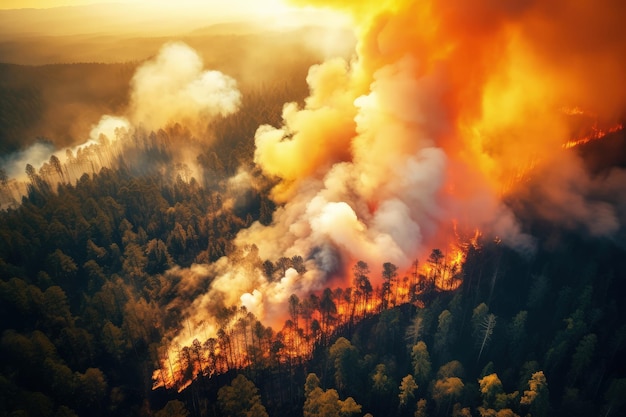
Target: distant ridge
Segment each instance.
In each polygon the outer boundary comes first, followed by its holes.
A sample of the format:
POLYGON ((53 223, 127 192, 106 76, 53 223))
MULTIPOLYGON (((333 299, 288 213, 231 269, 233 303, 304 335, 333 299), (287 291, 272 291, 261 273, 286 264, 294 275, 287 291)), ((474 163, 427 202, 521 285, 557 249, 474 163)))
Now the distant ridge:
POLYGON ((261 18, 263 23, 259 24, 259 16, 241 11, 225 11, 218 8, 214 11, 199 11, 183 7, 172 10, 165 10, 138 4, 124 4, 116 2, 108 2, 82 6, 69 6, 44 9, 29 8, 17 9, 0 9, 0 39, 39 35, 56 36, 106 34, 146 36, 180 35, 190 33, 196 36, 198 30, 202 34, 252 33, 255 31, 269 28, 292 28, 304 25, 312 25, 328 27, 341 25, 337 19, 329 18, 326 12, 311 10, 295 10, 261 18))

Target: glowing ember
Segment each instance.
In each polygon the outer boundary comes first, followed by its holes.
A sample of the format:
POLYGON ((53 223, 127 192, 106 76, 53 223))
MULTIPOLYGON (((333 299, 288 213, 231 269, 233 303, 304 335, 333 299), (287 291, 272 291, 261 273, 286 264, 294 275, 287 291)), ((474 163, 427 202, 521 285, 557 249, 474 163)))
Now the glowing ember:
POLYGON ((623 129, 623 125, 619 123, 605 129, 599 128, 596 122, 591 128, 591 132, 585 136, 570 140, 563 145, 563 148, 568 149, 588 143, 595 140, 601 139, 611 133, 617 132, 623 129))
POLYGON ((234 369, 253 368, 272 359, 280 363, 299 363, 310 358, 316 344, 328 340, 337 331, 348 326, 353 326, 360 320, 389 308, 407 303, 423 306, 421 296, 432 291, 451 291, 457 289, 462 283, 461 273, 469 248, 479 249, 481 234, 478 230, 464 238, 454 221, 452 229, 454 238, 446 247, 446 251, 434 250, 425 262, 414 261, 410 268, 402 273, 396 273, 388 282, 377 280, 378 273, 371 271, 363 261, 353 264, 351 287, 345 288, 327 289, 300 301, 294 294, 289 299, 289 312, 280 331, 275 333, 267 329, 244 307, 229 310, 216 333, 202 343, 191 332, 189 337, 194 339, 187 344, 172 343, 165 349, 156 353, 158 357, 158 367, 153 373, 153 389, 162 388, 184 390, 198 376, 207 377, 234 369))
MULTIPOLYGON (((620 15, 578 0, 546 6, 541 2, 524 2, 515 7, 492 2, 473 3, 399 0, 382 2, 299 0, 293 2, 332 8, 350 15, 358 42, 353 60, 335 58, 311 67, 307 79, 311 95, 301 103, 286 103, 279 126, 260 126, 255 135, 255 168, 277 181, 271 195, 278 207, 269 225, 254 223, 235 237, 236 252, 206 269, 212 278, 210 287, 182 311, 190 324, 173 336, 166 358, 175 358, 181 364, 169 367, 171 377, 162 385, 181 388, 200 369, 174 346, 189 346, 195 336, 212 329, 208 336, 215 339, 215 370, 252 366, 267 355, 279 363, 305 357, 317 341, 324 343, 336 330, 366 316, 404 302, 415 302, 423 292, 457 289, 461 282, 461 272, 468 250, 479 241, 480 231, 523 253, 532 253, 535 241, 525 233, 505 198, 525 188, 531 172, 546 173, 537 188, 541 193, 541 209, 572 213, 566 221, 548 212, 545 217, 573 225, 585 224, 596 234, 614 230, 616 222, 601 222, 595 214, 600 207, 574 194, 579 188, 570 184, 590 182, 576 153, 563 151, 563 144, 577 135, 571 118, 588 118, 583 109, 594 109, 598 120, 609 120, 626 107, 623 57, 616 61, 614 35, 595 26, 597 21, 621 28, 620 15), (243 306, 266 326, 281 330, 254 343, 269 350, 249 350, 255 340, 235 312, 218 319, 221 310, 243 306), (559 110, 565 102, 579 106, 559 110), (466 239, 459 230, 471 230, 466 239), (416 256, 422 262, 411 265, 416 256)), ((599 125, 590 135, 596 138, 606 133, 599 125)), ((159 358, 163 369, 167 370, 165 358, 159 358)))
MULTIPOLYGON (((154 375, 166 386, 173 387, 205 370, 247 366, 265 354, 249 353, 249 345, 285 360, 334 330, 338 325, 414 298, 415 289, 456 289, 467 249, 462 243, 470 239, 449 238, 450 219, 458 219, 458 228, 481 231, 487 236, 499 236, 503 243, 524 253, 533 251, 533 239, 525 233, 504 198, 522 188, 531 172, 558 165, 558 170, 542 179, 544 206, 570 209, 572 200, 583 206, 569 223, 592 223, 594 230, 608 231, 614 223, 597 221, 593 204, 568 196, 578 188, 560 186, 586 176, 578 159, 561 148, 575 133, 568 118, 588 117, 585 109, 593 109, 599 120, 609 120, 626 106, 623 54, 616 54, 614 36, 596 26, 621 28, 620 14, 576 0, 549 7, 540 2, 523 2, 515 7, 486 2, 470 6, 458 0, 444 2, 397 0, 379 2, 319 0, 296 0, 292 2, 328 8, 349 16, 358 42, 352 59, 332 58, 311 68, 306 79, 311 93, 302 103, 286 103, 278 126, 261 125, 255 133, 254 169, 275 181, 271 196, 277 208, 269 225, 256 222, 232 239, 233 252, 214 263, 171 271, 195 291, 195 298, 179 308, 184 322, 170 335, 164 353, 154 353, 162 369, 154 375), (350 268, 362 259, 372 268, 370 285, 351 283, 350 268), (199 366, 186 350, 196 339, 216 341, 196 356, 215 363, 209 367, 199 366), (291 294, 312 305, 298 322, 288 308, 291 294), (257 318, 263 325, 282 330, 270 338, 250 334, 257 318), (349 298, 331 297, 321 291, 330 286, 346 287, 353 285, 349 298), (408 272, 405 285, 403 273, 382 277, 376 270, 388 262, 408 272), (202 288, 193 281, 198 268, 205 279, 202 288), (241 306, 256 319, 242 317, 241 306), (411 270, 415 256, 423 261, 411 270), (578 105, 559 110, 565 102, 578 105), (288 317, 293 325, 282 326, 288 317), (268 273, 263 261, 270 262, 268 273)), ((234 78, 204 69, 200 56, 182 44, 168 44, 153 58, 140 67, 134 78, 126 118, 115 127, 137 124, 153 129, 180 119, 194 131, 212 118, 236 112, 241 98, 234 78)), ((116 154, 98 155, 98 148, 86 147, 66 156, 77 172, 57 172, 52 162, 41 171, 49 177, 70 181, 115 159, 116 154)), ((251 174, 243 169, 229 184, 251 183, 251 174)), ((598 125, 589 137, 599 137, 609 131, 598 125)), ((182 172, 183 179, 196 175, 182 172)))

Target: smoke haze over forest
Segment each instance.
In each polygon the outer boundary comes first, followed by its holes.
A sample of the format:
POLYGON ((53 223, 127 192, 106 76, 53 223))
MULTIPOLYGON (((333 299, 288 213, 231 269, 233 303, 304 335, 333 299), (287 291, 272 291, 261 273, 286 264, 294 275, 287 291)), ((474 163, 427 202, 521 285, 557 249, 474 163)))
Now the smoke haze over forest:
POLYGON ((306 414, 311 401, 333 394, 344 415, 380 414, 388 402, 398 415, 542 415, 551 407, 564 416, 578 393, 609 416, 623 387, 626 370, 616 356, 625 349, 624 325, 609 318, 623 310, 614 299, 622 294, 620 254, 626 249, 626 155, 625 6, 619 1, 491 2, 389 0, 378 1, 292 0, 289 4, 240 1, 227 8, 191 1, 176 6, 139 1, 62 7, 0 10, 0 205, 7 224, 0 235, 1 298, 31 300, 2 312, 24 311, 24 318, 3 323, 0 349, 18 357, 18 344, 40 345, 43 331, 57 351, 46 364, 50 382, 73 372, 73 388, 41 387, 29 379, 30 367, 1 367, 1 385, 10 380, 23 397, 42 391, 58 415, 67 408, 83 414, 115 415, 114 401, 149 416, 163 405, 194 407, 194 415, 229 415, 226 385, 248 387, 233 374, 240 371, 263 386, 262 399, 290 415, 306 414), (139 366, 126 376, 160 396, 150 404, 148 392, 132 398, 119 367, 134 356, 139 366), (339 357, 350 350, 351 369, 361 369, 374 387, 349 387, 339 357), (81 337, 94 343, 92 358, 68 359, 72 344, 81 337), (547 340, 522 343, 529 320, 547 340), (88 392, 90 384, 99 387, 93 401, 73 402, 71 393, 88 392), (559 299, 554 321, 541 322, 552 299, 559 299), (336 369, 314 378, 301 373, 310 359, 312 369, 336 369), (429 351, 441 370, 426 373, 414 363, 430 362, 429 351), (558 385, 549 398, 544 373, 558 385), (204 379, 211 381, 201 401, 197 389, 204 379), (594 255, 566 262, 567 258, 586 251, 594 255), (388 376, 397 380, 386 388, 382 380, 388 376), (299 388, 286 396, 295 379, 299 388), (592 371, 592 358, 603 365, 592 371))

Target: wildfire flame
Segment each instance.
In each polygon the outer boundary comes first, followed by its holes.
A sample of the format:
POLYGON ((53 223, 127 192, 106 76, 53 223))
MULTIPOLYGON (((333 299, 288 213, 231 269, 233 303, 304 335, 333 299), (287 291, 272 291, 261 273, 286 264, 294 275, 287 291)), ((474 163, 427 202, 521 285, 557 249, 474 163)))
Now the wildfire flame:
POLYGON ((572 125, 579 127, 572 132, 570 138, 561 146, 565 149, 568 149, 585 144, 589 142, 603 138, 610 134, 623 130, 623 123, 616 121, 607 121, 601 122, 599 115, 591 111, 582 108, 578 106, 572 107, 563 107, 560 109, 562 114, 569 116, 572 121, 572 125))
POLYGON ((614 133, 623 130, 623 124, 619 123, 604 129, 599 127, 598 123, 594 123, 590 128, 591 132, 587 135, 570 140, 563 144, 563 148, 568 149, 588 143, 592 141, 601 139, 612 133, 614 133))
MULTIPOLYGON (((326 7, 349 16, 358 42, 352 59, 333 58, 311 68, 306 80, 311 94, 301 103, 285 103, 280 126, 259 126, 255 136, 254 168, 275 181, 271 196, 277 207, 270 225, 254 223, 235 237, 233 254, 210 265, 174 269, 196 297, 180 308, 184 321, 154 353, 156 387, 183 389, 196 377, 265 364, 305 360, 316 346, 347 324, 395 305, 418 301, 423 292, 456 289, 462 282, 462 267, 471 248, 477 249, 483 234, 526 254, 532 252, 534 241, 524 230, 504 198, 523 190, 533 172, 541 172, 542 184, 534 184, 541 216, 569 227, 586 226, 592 234, 613 234, 619 227, 616 210, 589 191, 596 183, 588 176, 576 154, 565 150, 624 128, 621 123, 606 125, 600 121, 616 120, 626 107, 625 2, 618 0, 569 0, 506 2, 490 1, 436 0, 291 0, 295 4, 326 7), (351 268, 363 260, 371 267, 370 282, 352 282, 351 268), (390 262, 401 272, 384 277, 373 269, 390 262), (283 261, 300 256, 301 264, 286 266, 283 261), (201 284, 195 283, 198 274, 212 277, 201 284), (260 265, 266 260, 272 264, 268 275, 260 265), (578 129, 572 119, 580 118, 585 126, 578 129), (563 109, 562 103, 577 104, 563 109)), ((140 67, 133 81, 128 113, 116 126, 133 131, 130 122, 153 130, 178 119, 195 130, 204 128, 208 119, 237 112, 241 99, 235 80, 223 74, 204 70, 201 58, 183 44, 168 44, 157 57, 140 67)), ((79 172, 92 172, 110 163, 118 153, 106 155, 89 141, 76 159, 70 151, 65 164, 77 172, 57 171, 55 162, 42 166, 42 175, 62 181, 76 180, 79 172)))
MULTIPOLYGON (((154 389, 162 388, 184 390, 199 376, 209 377, 233 369, 253 368, 264 363, 300 363, 310 358, 316 345, 347 326, 354 325, 357 321, 380 312, 384 309, 407 303, 423 306, 421 296, 431 291, 453 291, 462 284, 462 268, 470 248, 480 249, 481 232, 477 229, 471 234, 460 233, 456 222, 452 222, 452 238, 445 250, 423 262, 415 261, 409 270, 395 276, 385 290, 379 283, 364 291, 354 279, 351 287, 345 288, 328 289, 313 296, 318 300, 311 305, 305 298, 284 319, 284 326, 277 332, 265 327, 245 307, 231 308, 227 319, 223 320, 219 330, 210 330, 211 337, 206 337, 204 342, 199 341, 197 334, 189 331, 186 343, 173 343, 156 351, 158 367, 153 373, 154 389), (323 303, 328 301, 329 296, 333 307, 329 310, 324 310, 323 303)), ((370 271, 373 281, 377 274, 370 271)))
MULTIPOLYGON (((592 5, 584 0, 545 2, 490 2, 389 0, 380 2, 366 1, 296 0, 292 3, 327 7, 351 16, 358 43, 353 60, 332 59, 311 68, 307 80, 311 92, 304 104, 286 103, 281 126, 261 126, 256 133, 255 163, 260 170, 278 181, 271 196, 279 206, 269 227, 257 223, 239 233, 235 241, 239 248, 257 245, 259 258, 272 260, 303 255, 306 273, 287 268, 281 278, 266 279, 256 270, 238 273, 238 262, 227 261, 206 296, 223 296, 233 305, 243 305, 263 322, 278 328, 287 317, 292 321, 276 333, 272 347, 261 355, 276 355, 282 362, 306 356, 315 342, 351 320, 412 299, 416 289, 454 289, 461 284, 461 270, 469 249, 479 241, 480 235, 497 236, 501 243, 527 253, 533 252, 533 239, 525 233, 504 198, 523 189, 532 172, 542 172, 541 209, 569 213, 567 224, 585 224, 595 233, 609 233, 617 222, 597 220, 607 206, 590 200, 592 193, 572 196, 581 188, 568 186, 574 181, 591 184, 574 152, 565 152, 562 145, 577 135, 568 118, 581 116, 589 108, 608 121, 626 107, 625 60, 623 49, 625 4, 608 0, 592 5), (388 261, 409 272, 388 282, 372 273, 372 288, 352 284, 349 298, 344 295, 352 273, 346 267, 356 265, 362 259, 374 269, 388 261), (287 312, 291 293, 303 300, 317 293, 318 308, 306 313, 306 325, 295 324, 299 316, 287 312), (333 308, 325 288, 339 282, 344 289, 333 308), (459 239, 460 230, 471 230, 470 237, 459 239), (410 266, 415 257, 422 260, 412 271, 410 266), (561 112, 562 103, 578 104, 561 112), (381 298, 368 295, 380 287, 381 298), (457 219, 450 234, 450 219, 457 219)), ((207 357, 221 356, 221 366, 252 366, 245 340, 251 340, 247 332, 226 330, 207 357), (237 364, 229 359, 233 350, 243 355, 237 364)), ((182 387, 183 376, 196 372, 192 366, 170 367, 169 379, 154 375, 158 385, 182 387)), ((196 324, 207 315, 200 301, 186 311, 196 324)), ((173 338, 172 346, 192 343, 182 330, 173 338)), ((558 221, 564 216, 545 215, 558 221)))

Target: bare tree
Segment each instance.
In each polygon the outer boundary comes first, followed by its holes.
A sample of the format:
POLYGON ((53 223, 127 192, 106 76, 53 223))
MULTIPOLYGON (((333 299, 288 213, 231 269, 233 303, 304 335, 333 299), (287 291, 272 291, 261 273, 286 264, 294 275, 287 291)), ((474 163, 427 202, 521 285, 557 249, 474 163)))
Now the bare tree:
POLYGON ((490 339, 496 324, 496 316, 493 314, 488 314, 483 321, 481 325, 482 339, 479 354, 477 360, 479 361, 483 351, 490 339))

